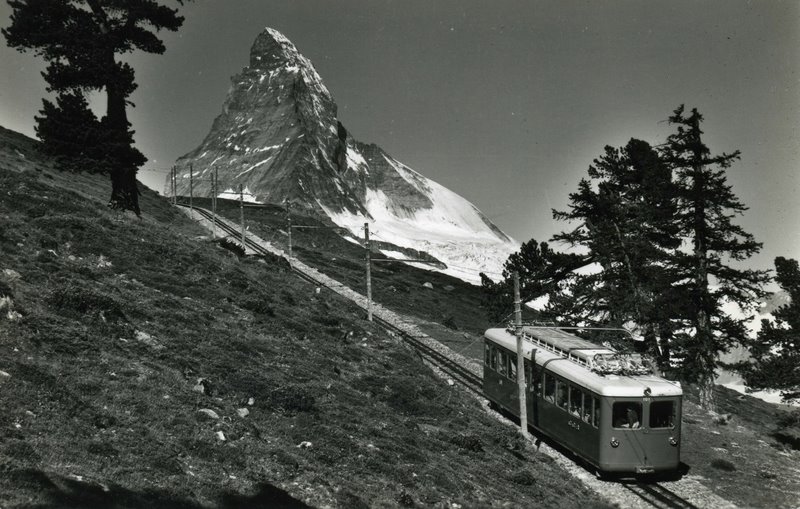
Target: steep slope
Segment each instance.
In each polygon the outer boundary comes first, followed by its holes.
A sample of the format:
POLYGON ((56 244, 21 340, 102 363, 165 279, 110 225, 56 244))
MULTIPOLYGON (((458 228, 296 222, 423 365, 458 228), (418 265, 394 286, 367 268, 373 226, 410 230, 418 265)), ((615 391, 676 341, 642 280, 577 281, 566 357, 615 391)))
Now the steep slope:
POLYGON ((449 266, 444 272, 477 283, 479 270, 498 273, 507 256, 519 246, 495 226, 473 205, 457 194, 416 172, 390 156, 377 145, 357 142, 337 118, 337 105, 312 65, 285 36, 268 27, 257 38, 251 49, 249 66, 235 76, 221 113, 215 120, 209 133, 199 147, 179 159, 178 194, 188 195, 191 167, 194 196, 211 196, 210 176, 214 170, 219 172, 221 196, 230 197, 242 186, 248 200, 273 203, 289 202, 307 210, 316 210, 360 236, 365 221, 384 241, 430 253, 449 266))
POLYGON ((240 259, 211 242, 186 216, 145 188, 142 200, 143 218, 107 209, 108 182, 103 176, 55 172, 38 153, 35 141, 0 130, 0 293, 4 307, 0 309, 0 507, 135 507, 196 509, 254 507, 394 507, 402 505, 485 507, 495 504, 553 507, 603 506, 601 501, 559 468, 521 445, 516 432, 489 417, 477 402, 438 378, 395 338, 371 324, 347 301, 296 278, 279 258, 240 259))

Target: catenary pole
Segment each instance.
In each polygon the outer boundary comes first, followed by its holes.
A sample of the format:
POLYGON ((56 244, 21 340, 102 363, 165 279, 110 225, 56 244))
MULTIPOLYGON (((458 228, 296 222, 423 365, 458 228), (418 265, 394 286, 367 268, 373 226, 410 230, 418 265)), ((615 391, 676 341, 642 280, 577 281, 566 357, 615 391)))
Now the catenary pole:
POLYGON ((288 241, 288 254, 290 261, 293 257, 292 236, 292 227, 290 207, 291 207, 291 204, 287 199, 286 204, 287 223, 288 241))
POLYGON ((211 181, 212 193, 212 231, 213 239, 216 240, 216 224, 217 220, 216 217, 217 199, 218 189, 217 174, 217 170, 215 167, 211 175, 212 183, 211 181))
POLYGON ((368 321, 373 321, 372 304, 372 296, 371 273, 371 255, 369 231, 369 223, 364 222, 365 238, 365 245, 366 253, 365 257, 366 267, 366 278, 367 300, 368 321))
POLYGON ((245 224, 243 200, 243 185, 239 183, 240 205, 240 210, 241 232, 241 241, 242 245, 243 253, 246 253, 246 235, 245 224))
POLYGON ((190 210, 192 214, 192 217, 194 217, 193 212, 193 167, 191 163, 190 166, 190 170, 189 174, 190 178, 190 189, 189 198, 190 210))
POLYGON ((525 438, 529 438, 527 418, 526 386, 525 381, 523 347, 523 337, 521 311, 520 285, 518 272, 513 272, 514 290, 514 303, 517 361, 517 378, 519 398, 519 409, 521 433, 525 438))

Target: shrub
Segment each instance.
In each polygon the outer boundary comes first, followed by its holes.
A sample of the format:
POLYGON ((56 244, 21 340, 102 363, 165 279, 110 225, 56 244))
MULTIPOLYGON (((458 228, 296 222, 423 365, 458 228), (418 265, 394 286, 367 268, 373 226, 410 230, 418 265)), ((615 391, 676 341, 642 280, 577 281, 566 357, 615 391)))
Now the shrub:
POLYGON ((308 388, 298 385, 291 385, 273 390, 269 397, 268 405, 273 408, 281 409, 290 413, 299 412, 310 412, 316 410, 316 398, 308 388))
POLYGON ((449 441, 461 449, 473 452, 483 452, 483 444, 479 437, 474 435, 462 434, 458 434, 452 437, 451 437, 449 441))
POLYGON ((731 462, 727 460, 723 459, 715 459, 711 461, 711 467, 716 469, 725 471, 732 472, 737 470, 735 465, 731 462))
POLYGON ((528 469, 524 469, 516 472, 510 476, 510 480, 516 484, 526 486, 530 486, 536 484, 536 478, 528 469))
POLYGON ((75 282, 70 282, 65 285, 56 288, 49 297, 49 303, 59 310, 69 315, 97 314, 102 313, 105 319, 111 321, 122 321, 126 320, 121 304, 112 297, 95 289, 87 288, 75 282))
POLYGON ((276 315, 274 308, 272 307, 270 297, 262 294, 247 296, 240 305, 244 309, 248 310, 256 314, 271 317, 275 317, 276 315))
POLYGON ((778 428, 772 435, 781 443, 789 446, 796 450, 800 450, 800 410, 795 410, 788 413, 778 420, 778 428))

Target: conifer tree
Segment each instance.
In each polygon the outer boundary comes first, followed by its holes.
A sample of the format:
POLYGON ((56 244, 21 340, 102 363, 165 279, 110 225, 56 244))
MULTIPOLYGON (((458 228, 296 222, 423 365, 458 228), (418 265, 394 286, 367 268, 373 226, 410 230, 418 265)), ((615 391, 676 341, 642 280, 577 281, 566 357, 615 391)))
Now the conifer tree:
POLYGON ((527 302, 555 291, 559 281, 563 280, 570 271, 584 264, 582 256, 554 252, 546 242, 539 243, 534 239, 522 244, 519 251, 510 255, 504 265, 501 281, 496 283, 482 273, 483 305, 487 310, 490 321, 498 322, 507 318, 513 308, 513 272, 519 273, 520 281, 520 295, 522 302, 527 302))
POLYGON ((780 307, 773 313, 774 321, 762 320, 762 327, 755 340, 746 341, 751 358, 735 367, 741 372, 748 387, 755 390, 769 389, 780 390, 784 401, 800 400, 800 267, 797 260, 778 257, 775 259, 776 279, 780 287, 788 293, 791 302, 780 307))
POLYGON ((763 294, 762 286, 767 279, 765 271, 734 268, 729 262, 745 260, 760 250, 761 244, 731 220, 748 209, 736 196, 728 182, 724 170, 739 158, 739 152, 714 156, 703 142, 700 126, 703 118, 695 108, 687 115, 682 104, 669 118, 669 122, 678 127, 661 148, 662 159, 675 171, 678 193, 678 212, 676 217, 680 228, 680 236, 691 243, 690 252, 676 251, 674 258, 676 273, 672 290, 677 302, 685 303, 679 314, 689 329, 675 345, 681 349, 683 377, 699 383, 701 407, 714 411, 713 388, 718 354, 747 339, 744 321, 732 318, 720 310, 725 301, 737 303, 744 310, 752 309, 756 299, 763 294))
MULTIPOLYGON (((669 168, 662 163, 657 152, 645 141, 631 139, 625 147, 619 149, 607 146, 603 155, 595 160, 588 170, 588 178, 580 180, 577 192, 570 194, 569 211, 554 211, 554 218, 577 223, 575 229, 555 235, 553 239, 585 253, 585 262, 597 266, 596 270, 580 273, 570 273, 564 283, 564 292, 551 295, 549 312, 560 316, 573 324, 620 327, 633 325, 647 341, 650 353, 665 353, 671 334, 669 316, 668 296, 672 276, 668 257, 681 244, 677 236, 675 191, 669 168)), ((662 362, 666 362, 666 355, 661 355, 662 362)))
MULTIPOLYGON (((37 122, 37 131, 50 151, 64 158, 71 158, 77 153, 84 157, 101 157, 92 163, 94 169, 110 173, 112 184, 110 205, 132 210, 139 214, 136 172, 146 159, 133 145, 133 133, 127 118, 128 97, 136 88, 133 67, 117 60, 117 56, 137 50, 159 54, 165 51, 164 43, 154 34, 161 30, 177 31, 185 20, 176 11, 153 0, 7 0, 12 9, 11 26, 2 30, 9 46, 22 51, 32 50, 49 62, 43 75, 48 85, 48 91, 58 94, 56 104, 46 101, 37 122), (106 115, 97 124, 92 120, 83 95, 88 91, 104 91, 107 99, 106 115), (87 146, 83 153, 73 145, 80 142, 80 131, 85 128, 90 131, 84 142, 87 146), (68 126, 64 131, 58 130, 58 126, 68 126)), ((185 0, 175 0, 182 5, 185 0)))

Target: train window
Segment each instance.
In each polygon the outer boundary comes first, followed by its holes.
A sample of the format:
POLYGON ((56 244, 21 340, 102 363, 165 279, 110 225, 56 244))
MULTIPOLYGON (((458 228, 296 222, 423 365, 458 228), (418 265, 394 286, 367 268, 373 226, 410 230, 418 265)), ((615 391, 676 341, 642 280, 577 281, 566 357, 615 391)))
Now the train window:
POLYGON ((496 371, 497 369, 497 352, 495 348, 491 346, 490 359, 490 365, 491 369, 496 371))
POLYGON ((500 350, 496 353, 498 353, 498 372, 502 375, 506 376, 508 371, 507 370, 508 361, 507 360, 507 355, 505 351, 500 350))
POLYGON ((583 393, 581 389, 569 384, 569 412, 573 415, 577 417, 582 418, 583 414, 583 393))
POLYGON ((592 421, 592 425, 597 428, 599 428, 600 418, 600 399, 596 397, 592 397, 593 408, 592 421))
POLYGON ((517 356, 514 352, 508 355, 509 364, 509 368, 508 372, 510 378, 516 380, 517 374, 517 356))
POLYGON ((567 384, 559 380, 556 380, 556 401, 558 406, 566 411, 568 407, 568 399, 567 384))
POLYGON ((530 389, 531 385, 530 384, 532 376, 531 375, 531 366, 528 360, 524 358, 523 362, 524 366, 524 370, 525 386, 530 389))
POLYGON ((546 373, 544 375, 544 399, 552 403, 556 402, 555 401, 555 379, 550 374, 546 373))
POLYGON ((492 349, 490 344, 489 343, 485 343, 485 365, 489 366, 491 363, 492 353, 492 349))
POLYGON ((612 413, 613 428, 629 428, 636 429, 641 427, 642 405, 638 402, 617 402, 613 404, 612 413))
POLYGON ((650 403, 649 424, 649 428, 673 428, 675 415, 674 404, 672 401, 657 401, 650 403))

